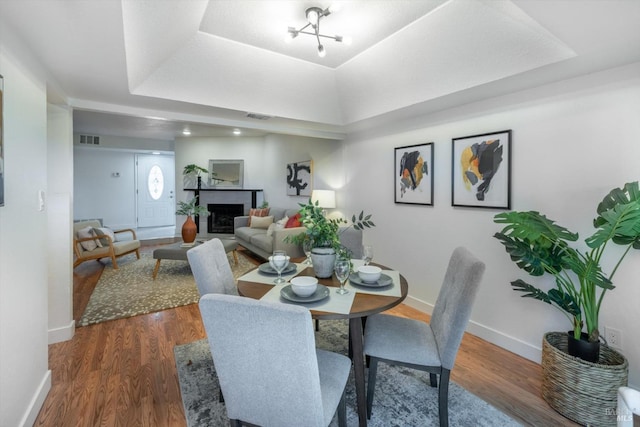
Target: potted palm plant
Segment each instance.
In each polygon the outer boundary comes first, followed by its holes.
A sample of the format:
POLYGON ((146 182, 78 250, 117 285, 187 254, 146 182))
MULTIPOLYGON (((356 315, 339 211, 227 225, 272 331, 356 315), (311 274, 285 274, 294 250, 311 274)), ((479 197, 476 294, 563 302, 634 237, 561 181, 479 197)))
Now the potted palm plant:
MULTIPOLYGON (((333 266, 337 255, 346 258, 350 256, 349 250, 340 244, 340 236, 348 227, 339 227, 344 224, 349 224, 347 220, 340 218, 327 218, 323 209, 318 206, 318 202, 313 203, 310 198, 306 204, 300 204, 300 220, 306 230, 298 235, 287 237, 287 241, 301 245, 305 240, 309 240, 313 248, 311 252, 313 267, 317 277, 322 278, 331 277, 333 270, 333 266)), ((365 215, 363 211, 358 216, 352 215, 351 226, 358 231, 376 226, 371 219, 371 215, 365 215)))
POLYGON ((209 173, 208 169, 199 166, 195 164, 189 164, 184 167, 183 171, 183 175, 185 179, 190 181, 184 183, 186 189, 192 187, 201 188, 201 174, 203 173, 207 174, 209 173), (196 182, 191 182, 194 177, 196 178, 196 182))
POLYGON ((593 222, 596 232, 584 240, 588 248, 585 252, 572 247, 568 243, 578 241, 578 235, 559 225, 538 212, 506 212, 495 215, 494 222, 505 225, 501 232, 494 235, 503 245, 517 266, 533 276, 552 275, 555 280, 555 287, 547 291, 541 289, 520 279, 511 282, 512 289, 524 293, 523 297, 530 297, 547 303, 561 310, 571 321, 572 329, 569 344, 569 353, 592 362, 598 361, 600 342, 599 313, 605 294, 615 288, 612 278, 631 249, 640 249, 640 189, 637 181, 610 191, 597 206, 597 216, 593 222), (600 263, 609 243, 623 246, 625 249, 610 273, 604 273, 600 263), (585 354, 579 352, 585 342, 589 344, 585 354))
POLYGON ((183 215, 187 217, 182 227, 181 232, 184 243, 190 243, 194 242, 197 234, 197 227, 192 217, 203 215, 208 216, 210 213, 206 206, 201 206, 197 204, 198 196, 194 196, 189 202, 178 202, 178 207, 176 211, 176 215, 183 215))

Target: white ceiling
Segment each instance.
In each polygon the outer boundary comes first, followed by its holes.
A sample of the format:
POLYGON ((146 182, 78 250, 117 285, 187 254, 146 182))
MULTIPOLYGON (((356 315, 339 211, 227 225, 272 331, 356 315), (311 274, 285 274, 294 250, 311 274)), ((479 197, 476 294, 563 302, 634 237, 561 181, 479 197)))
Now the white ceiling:
POLYGON ((301 27, 305 22, 304 10, 310 6, 329 7, 329 1, 211 0, 176 0, 154 1, 132 0, 1 0, 0 25, 12 28, 54 77, 49 87, 51 95, 62 93, 74 108, 89 112, 74 115, 76 131, 174 139, 188 122, 195 136, 219 135, 237 127, 252 135, 278 132, 338 139, 351 129, 421 111, 430 111, 640 60, 640 1, 636 0, 361 0, 341 1, 341 9, 321 20, 321 33, 352 36, 351 47, 325 40, 326 58, 317 57, 315 38, 302 34, 287 45, 284 41, 287 26, 301 27), (248 119, 247 111, 270 116, 268 120, 248 119), (118 115, 106 120, 105 113, 118 115))

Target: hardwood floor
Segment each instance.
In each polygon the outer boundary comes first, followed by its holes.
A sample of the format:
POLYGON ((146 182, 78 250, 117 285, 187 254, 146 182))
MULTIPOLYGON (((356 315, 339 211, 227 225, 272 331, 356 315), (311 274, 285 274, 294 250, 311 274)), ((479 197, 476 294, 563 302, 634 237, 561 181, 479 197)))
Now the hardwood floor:
MULTIPOLYGON (((78 328, 72 340, 49 346, 49 366, 52 372, 52 388, 34 425, 41 426, 186 426, 173 354, 173 347, 205 337, 197 303, 170 310, 78 328)), ((541 382, 540 366, 469 334, 465 334, 452 374, 452 380, 524 424, 534 426, 573 426, 577 425, 553 411, 540 396, 541 382)), ((90 261, 78 266, 74 272, 74 319, 80 318, 103 269, 101 263, 90 261)), ((428 321, 428 315, 404 305, 389 311, 397 315, 428 321)), ((146 246, 144 250, 149 251, 152 247, 146 246)))

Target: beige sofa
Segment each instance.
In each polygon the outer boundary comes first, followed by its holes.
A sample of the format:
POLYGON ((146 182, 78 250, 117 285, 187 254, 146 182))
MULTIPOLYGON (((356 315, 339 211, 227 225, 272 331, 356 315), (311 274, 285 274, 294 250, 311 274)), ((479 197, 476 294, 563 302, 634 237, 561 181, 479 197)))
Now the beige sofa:
MULTIPOLYGON (((263 258, 267 259, 272 254, 274 250, 285 250, 290 257, 304 257, 304 252, 302 246, 284 242, 284 239, 288 236, 294 236, 305 231, 305 227, 298 227, 273 230, 272 236, 268 236, 267 229, 257 228, 252 228, 248 226, 249 216, 240 216, 234 218, 234 233, 237 243, 247 249, 263 258)), ((352 227, 345 228, 341 228, 340 235, 341 244, 350 250, 354 258, 361 258, 362 254, 362 231, 356 230, 352 227)), ((298 212, 298 209, 288 209, 271 207, 268 215, 274 217, 274 222, 282 219, 285 215, 290 218, 298 212)))
POLYGON ((73 266, 74 268, 84 261, 105 258, 111 258, 114 269, 118 269, 116 258, 131 253, 135 253, 138 259, 140 259, 140 252, 139 254, 140 243, 133 229, 126 229, 113 231, 114 235, 124 233, 122 240, 116 240, 107 234, 83 237, 79 237, 79 231, 88 228, 97 229, 104 228, 98 219, 73 223, 73 247, 75 258, 73 266), (98 247, 98 242, 100 242, 101 247, 98 247))
MULTIPOLYGON (((290 257, 304 257, 304 252, 300 245, 284 242, 284 239, 288 236, 294 236, 305 231, 305 227, 299 227, 280 229, 274 229, 272 235, 268 236, 267 229, 261 228, 251 228, 249 225, 249 216, 240 216, 234 218, 234 235, 238 244, 265 259, 266 259, 272 254, 274 250, 285 250, 290 257)), ((294 216, 298 211, 298 209, 287 209, 275 207, 271 207, 268 216, 274 216, 274 223, 285 216, 290 217, 294 216)))

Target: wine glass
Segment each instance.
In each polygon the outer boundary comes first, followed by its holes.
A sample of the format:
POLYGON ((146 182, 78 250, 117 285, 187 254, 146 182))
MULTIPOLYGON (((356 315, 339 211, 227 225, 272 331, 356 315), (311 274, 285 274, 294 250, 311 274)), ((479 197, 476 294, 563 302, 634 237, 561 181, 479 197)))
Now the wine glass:
POLYGON ((346 259, 339 259, 335 262, 334 269, 337 278, 340 282, 340 288, 336 292, 339 294, 345 294, 349 292, 348 290, 344 288, 344 285, 349 276, 351 268, 350 260, 346 259))
POLYGON ((373 247, 370 245, 364 245, 363 248, 363 255, 364 265, 369 265, 373 258, 373 247))
POLYGON ((275 250, 269 260, 269 262, 272 268, 278 273, 278 277, 274 281, 275 285, 287 282, 281 276, 282 271, 287 267, 288 263, 288 258, 285 251, 279 250, 275 250))
POLYGON ((311 256, 312 245, 312 241, 309 239, 305 239, 303 242, 303 250, 307 258, 304 262, 304 264, 311 266, 312 264, 311 256))

